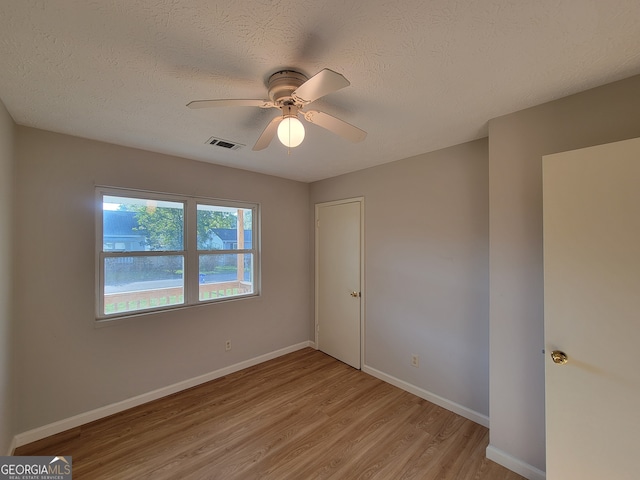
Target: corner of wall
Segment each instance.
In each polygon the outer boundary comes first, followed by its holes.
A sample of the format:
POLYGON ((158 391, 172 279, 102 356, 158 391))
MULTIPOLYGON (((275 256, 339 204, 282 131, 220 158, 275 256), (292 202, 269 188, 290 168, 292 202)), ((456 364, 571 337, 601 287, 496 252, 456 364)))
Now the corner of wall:
POLYGON ((489 445, 486 450, 486 456, 487 458, 524 477, 529 480, 546 480, 546 473, 509 455, 503 451, 491 445, 489 445))
POLYGON ((4 105, 0 100, 0 452, 12 452, 14 447, 12 440, 14 433, 15 384, 14 380, 13 357, 12 290, 12 256, 13 183, 13 174, 15 159, 14 145, 15 141, 15 125, 4 105))

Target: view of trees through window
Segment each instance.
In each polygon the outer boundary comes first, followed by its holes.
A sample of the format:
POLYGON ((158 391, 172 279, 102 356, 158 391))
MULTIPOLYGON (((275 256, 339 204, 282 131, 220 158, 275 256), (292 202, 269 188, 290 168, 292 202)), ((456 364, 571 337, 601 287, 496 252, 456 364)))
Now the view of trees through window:
POLYGON ((256 254, 253 239, 253 219, 255 208, 229 204, 216 205, 189 198, 182 201, 150 199, 109 195, 103 195, 102 210, 102 239, 100 287, 102 306, 99 316, 111 316, 139 310, 156 309, 174 305, 189 304, 254 293, 254 281, 256 254), (191 252, 186 246, 194 235, 198 251, 191 252), (192 227, 186 219, 189 211, 196 213, 192 227), (198 293, 187 292, 189 286, 198 285, 198 293), (189 260, 197 255, 196 264, 189 260), (191 273, 187 265, 193 265, 191 273))

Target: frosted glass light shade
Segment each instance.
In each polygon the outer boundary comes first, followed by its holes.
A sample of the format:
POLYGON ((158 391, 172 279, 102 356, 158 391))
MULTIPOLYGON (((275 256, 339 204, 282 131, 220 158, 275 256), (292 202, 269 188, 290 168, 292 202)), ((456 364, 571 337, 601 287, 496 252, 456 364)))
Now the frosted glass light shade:
POLYGON ((277 130, 279 140, 286 146, 292 148, 301 144, 305 135, 305 130, 301 121, 294 117, 285 117, 280 123, 277 130))

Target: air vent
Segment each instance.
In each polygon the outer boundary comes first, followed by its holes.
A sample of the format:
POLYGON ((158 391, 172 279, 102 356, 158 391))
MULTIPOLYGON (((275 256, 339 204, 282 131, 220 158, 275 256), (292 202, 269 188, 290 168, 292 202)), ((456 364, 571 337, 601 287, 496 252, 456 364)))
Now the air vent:
POLYGON ((237 150, 245 146, 245 145, 233 142, 215 137, 210 137, 205 143, 222 148, 230 150, 237 150))

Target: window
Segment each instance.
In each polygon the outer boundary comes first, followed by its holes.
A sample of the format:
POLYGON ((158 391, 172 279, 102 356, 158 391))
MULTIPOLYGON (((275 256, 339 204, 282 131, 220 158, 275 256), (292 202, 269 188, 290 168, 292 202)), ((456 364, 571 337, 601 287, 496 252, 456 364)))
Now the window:
POLYGON ((102 188, 97 190, 100 215, 97 224, 99 242, 97 271, 98 285, 97 318, 100 320, 249 296, 258 295, 257 281, 259 264, 257 227, 258 204, 102 188))
POLYGON ((254 262, 253 237, 253 210, 249 208, 231 207, 209 204, 197 203, 197 236, 199 275, 199 301, 213 300, 226 297, 253 293, 254 262))

